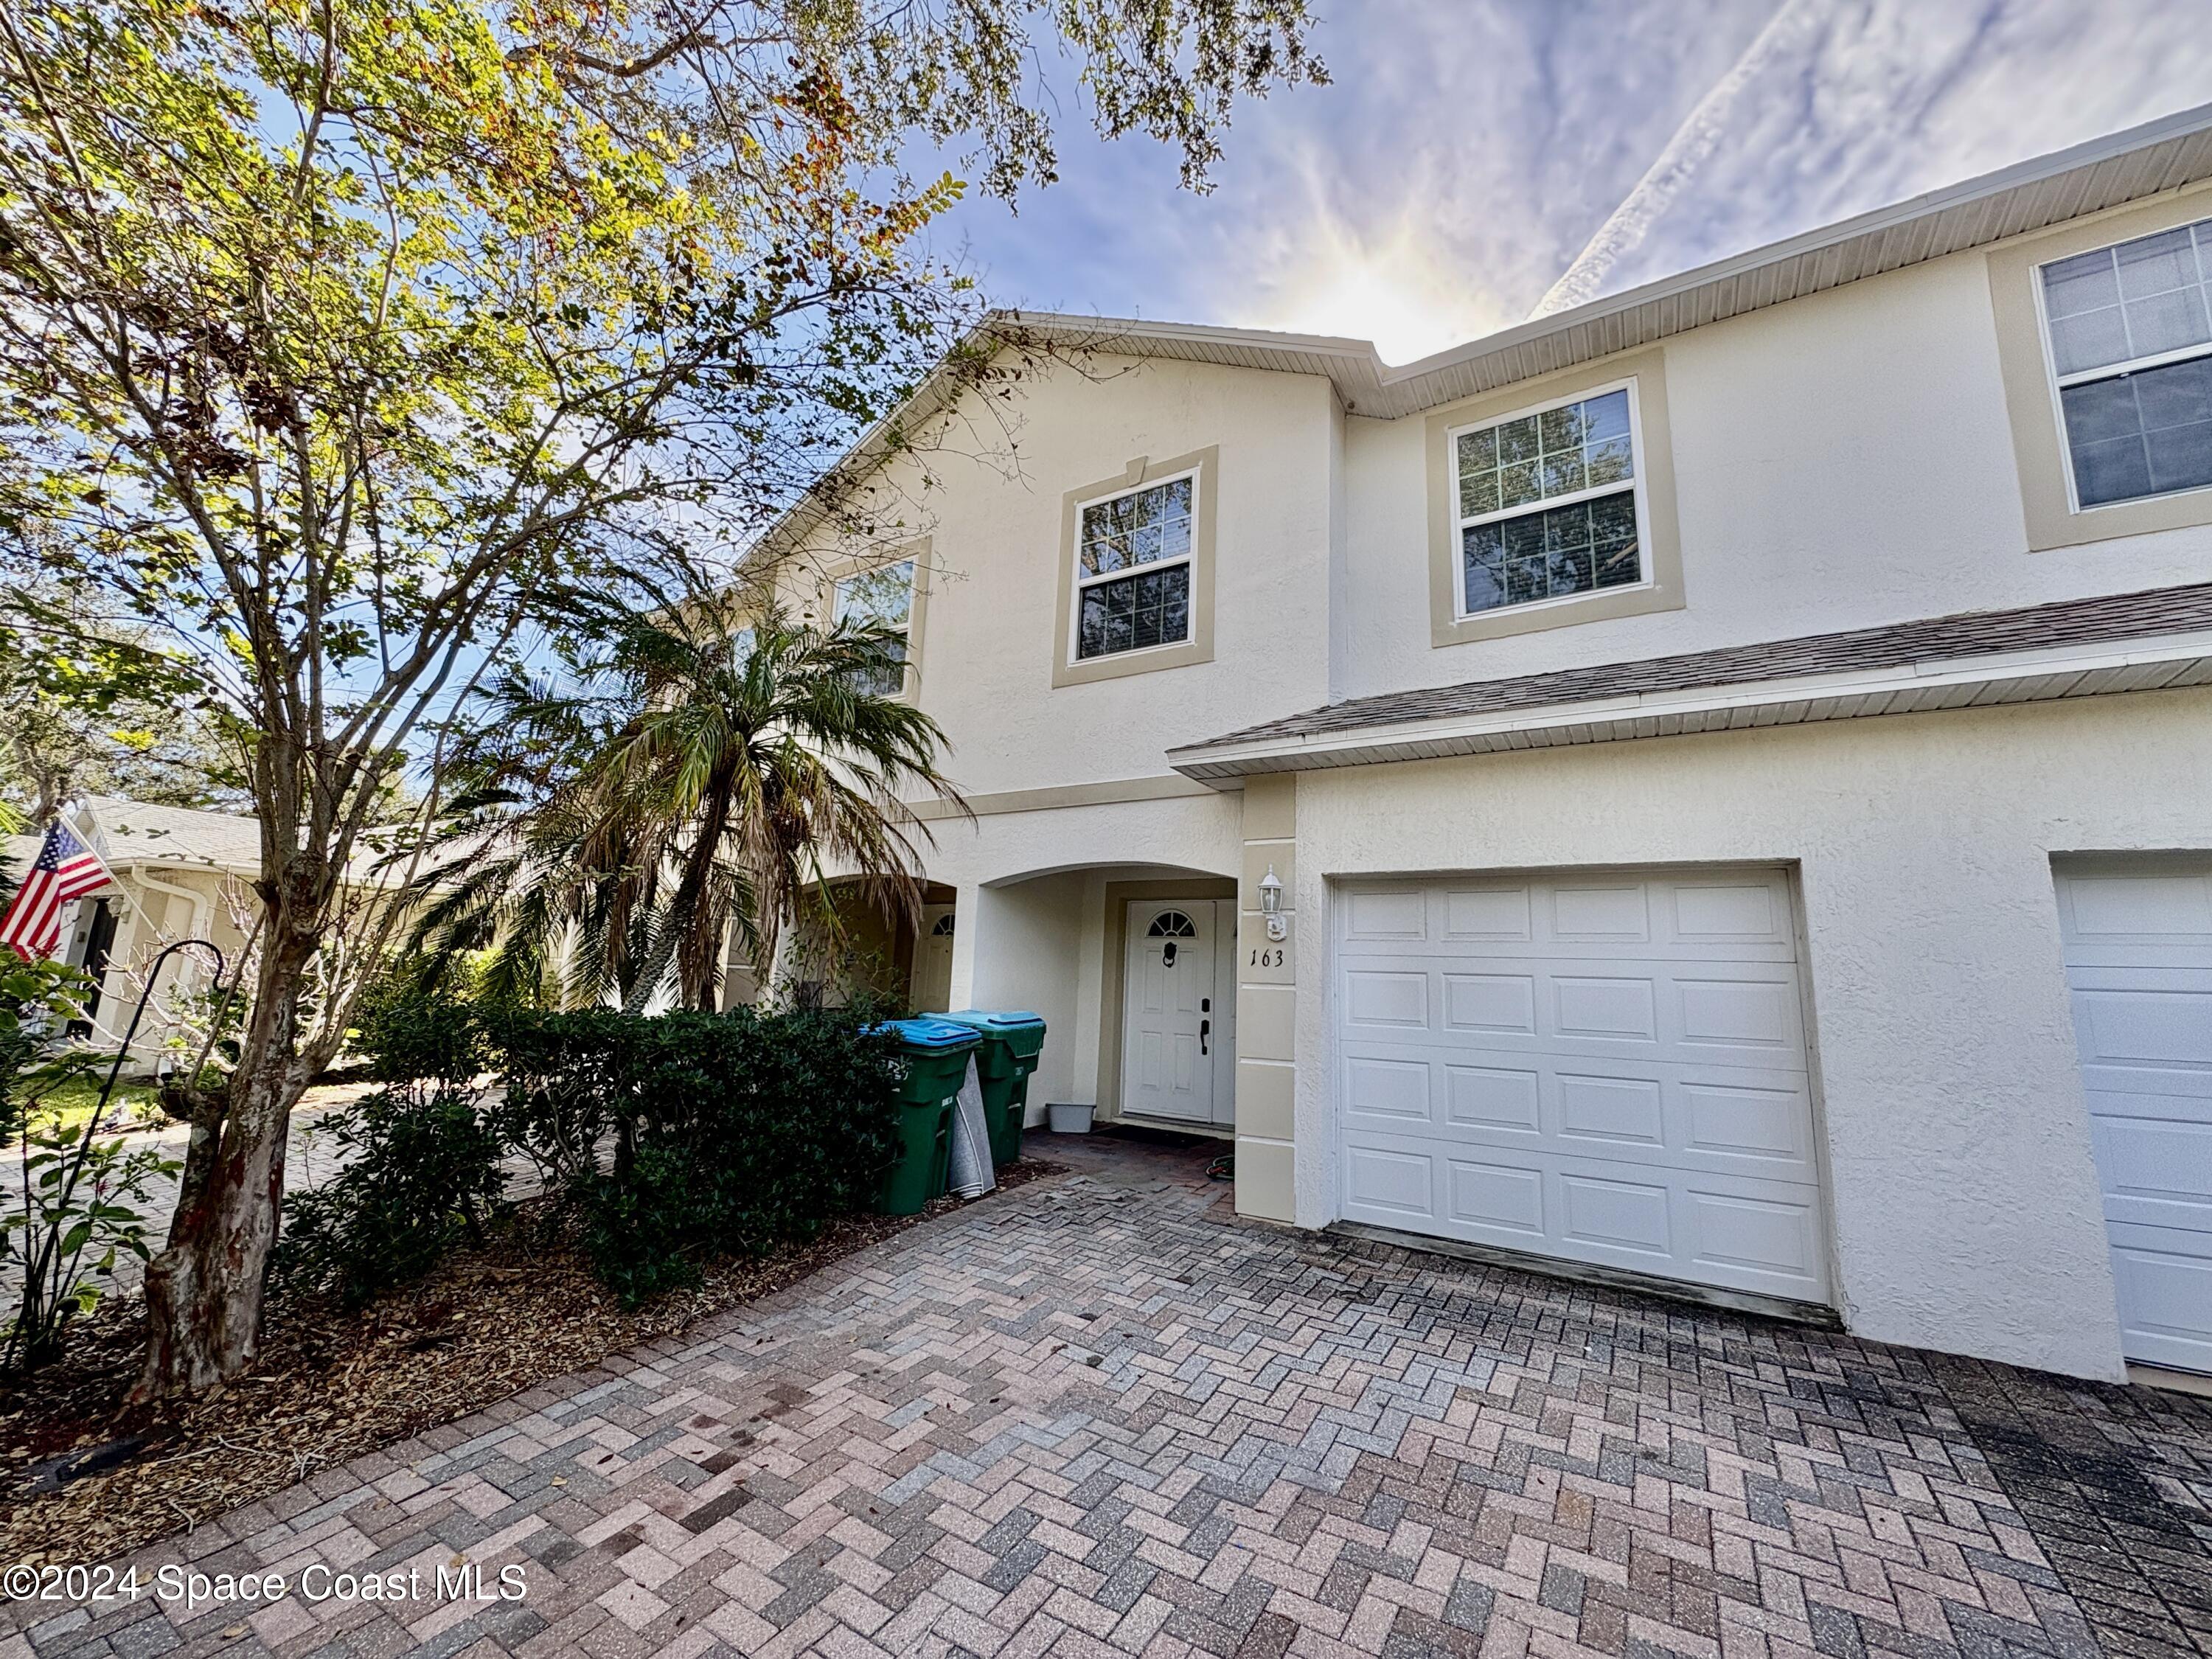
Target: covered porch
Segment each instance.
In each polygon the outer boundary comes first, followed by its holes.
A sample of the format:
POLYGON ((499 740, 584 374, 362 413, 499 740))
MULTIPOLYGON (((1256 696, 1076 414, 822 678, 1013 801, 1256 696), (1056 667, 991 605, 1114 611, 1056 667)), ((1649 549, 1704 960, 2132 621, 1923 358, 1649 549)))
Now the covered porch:
POLYGON ((1128 861, 1037 870, 975 883, 932 882, 918 927, 857 902, 842 912, 845 948, 838 968, 823 963, 816 994, 842 1003, 866 990, 923 1013, 969 1008, 1034 1011, 1048 1023, 1042 1066, 1030 1086, 1030 1122, 1042 1123, 1047 1103, 1091 1104, 1099 1121, 1127 1121, 1228 1139, 1235 1134, 1237 887, 1232 877, 1172 864, 1128 861))

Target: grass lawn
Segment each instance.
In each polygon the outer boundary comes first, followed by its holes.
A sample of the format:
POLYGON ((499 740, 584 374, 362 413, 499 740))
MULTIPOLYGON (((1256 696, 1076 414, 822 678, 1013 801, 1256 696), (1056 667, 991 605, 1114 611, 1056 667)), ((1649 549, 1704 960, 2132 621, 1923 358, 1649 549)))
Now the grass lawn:
MULTIPOLYGON (((42 1097, 40 1113, 43 1117, 58 1111, 65 1126, 81 1128, 97 1102, 106 1072, 104 1066, 94 1072, 72 1078, 42 1097)), ((127 1121, 159 1116, 153 1088, 149 1085, 119 1079, 111 1098, 111 1115, 119 1109, 127 1121)))

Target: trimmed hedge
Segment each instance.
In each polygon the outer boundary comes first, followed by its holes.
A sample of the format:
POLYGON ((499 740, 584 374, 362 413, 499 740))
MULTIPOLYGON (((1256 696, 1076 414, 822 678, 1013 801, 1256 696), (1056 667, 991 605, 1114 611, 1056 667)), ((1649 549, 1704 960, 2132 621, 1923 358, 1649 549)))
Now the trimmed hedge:
POLYGON ((697 1261, 711 1255, 763 1254, 872 1202, 894 1150, 901 1066, 896 1040, 862 1010, 629 1015, 608 1009, 552 1013, 435 997, 384 1000, 362 1018, 362 1044, 386 1090, 364 1103, 342 1133, 362 1156, 331 1188, 289 1199, 279 1272, 355 1304, 424 1272, 499 1201, 483 1185, 484 1157, 527 1156, 576 1219, 596 1270, 628 1306, 697 1277, 697 1261), (465 1080, 489 1072, 496 1081, 491 1101, 481 1105, 465 1080))
POLYGON ((762 1254, 787 1241, 813 1237, 827 1221, 870 1204, 894 1151, 900 1068, 895 1036, 871 1030, 849 1012, 817 1011, 763 1016, 745 1008, 722 1014, 676 1012, 643 1019, 610 1012, 507 1014, 495 1023, 490 1043, 502 1059, 507 1095, 499 1115, 518 1143, 566 1181, 585 1218, 587 1243, 601 1276, 630 1304, 695 1276, 695 1254, 762 1254), (606 1157, 586 1162, 579 1152, 612 1136, 606 1157))

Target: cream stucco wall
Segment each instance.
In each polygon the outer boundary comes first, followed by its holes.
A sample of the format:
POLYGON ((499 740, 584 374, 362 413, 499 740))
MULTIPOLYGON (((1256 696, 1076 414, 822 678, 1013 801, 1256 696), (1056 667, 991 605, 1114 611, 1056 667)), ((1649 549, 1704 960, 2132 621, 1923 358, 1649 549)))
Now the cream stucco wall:
POLYGON ((884 544, 927 532, 928 594, 921 624, 917 702, 947 732, 946 769, 963 793, 988 793, 1167 774, 1166 749, 1326 700, 1333 392, 1326 379, 1166 362, 1098 359, 1078 370, 1062 366, 1018 384, 1006 404, 965 410, 937 448, 891 464, 874 492, 875 507, 899 519, 884 544), (1063 545, 1063 493, 1120 473, 1141 457, 1155 461, 1219 446, 1212 661, 1054 687, 1053 664, 1063 545))
MULTIPOLYGON (((1350 511, 1340 685, 1347 696, 1559 669, 2212 578, 2212 526, 2031 554, 1998 356, 1987 255, 1976 251, 1896 272, 1686 332, 1662 343, 1686 606, 1437 648, 1431 646, 1423 417, 1347 422, 1345 470, 1350 511)), ((1532 404, 1546 396, 1540 380, 1527 386, 1532 404)))
POLYGON ((2062 967, 2051 861, 2057 853, 2205 848, 2212 829, 2212 692, 2195 690, 1313 773, 1298 777, 1297 977, 1310 1010, 1297 1030, 1297 1220, 1320 1226, 1339 1215, 1328 945, 1332 881, 1373 873, 1766 861, 1795 867, 1802 909, 1820 1114, 1842 1310, 1857 1334, 2097 1377, 2122 1375, 2110 1267, 2062 967))

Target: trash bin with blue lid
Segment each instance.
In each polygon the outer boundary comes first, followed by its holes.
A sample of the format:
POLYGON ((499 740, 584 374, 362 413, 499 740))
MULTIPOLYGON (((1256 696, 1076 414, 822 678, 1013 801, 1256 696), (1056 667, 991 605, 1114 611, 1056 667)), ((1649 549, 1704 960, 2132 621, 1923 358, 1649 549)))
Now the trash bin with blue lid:
POLYGON ((887 1022, 886 1028, 897 1034, 906 1075, 901 1089, 898 1148, 886 1176, 879 1202, 884 1213, 915 1215, 945 1190, 953 1111, 978 1036, 974 1028, 935 1017, 887 1022))
POLYGON ((1030 1011, 994 1012, 971 1009, 943 1015, 942 1019, 974 1030, 981 1038, 975 1057, 978 1081, 990 1130, 994 1163, 1003 1164, 1019 1157, 1025 1116, 1028 1081, 1037 1067, 1047 1029, 1042 1018, 1030 1011))

